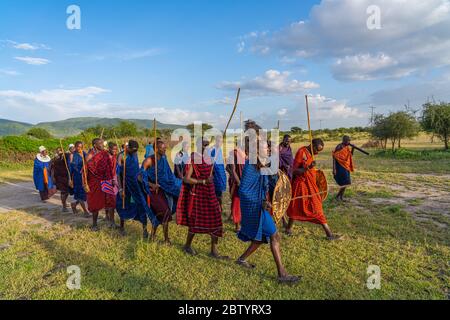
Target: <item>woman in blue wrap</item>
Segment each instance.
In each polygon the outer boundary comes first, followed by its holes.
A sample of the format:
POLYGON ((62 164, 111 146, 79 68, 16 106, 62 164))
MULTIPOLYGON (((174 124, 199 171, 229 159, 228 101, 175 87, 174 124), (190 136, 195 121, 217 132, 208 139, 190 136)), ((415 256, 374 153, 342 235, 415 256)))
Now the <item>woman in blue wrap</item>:
POLYGON ((41 146, 37 155, 34 161, 33 178, 36 189, 38 190, 40 195, 41 201, 46 202, 50 197, 56 193, 56 187, 52 179, 50 166, 51 162, 51 158, 48 156, 47 149, 43 146, 41 146))
MULTIPOLYGON (((172 171, 168 162, 166 155, 166 145, 161 139, 157 139, 157 148, 156 152, 158 175, 158 185, 157 187, 160 192, 162 190, 167 200, 169 207, 173 215, 176 211, 176 209, 179 195, 181 190, 182 180, 176 177, 172 171)), ((151 165, 147 171, 150 182, 154 184, 156 183, 155 166, 151 165)), ((155 164, 155 155, 150 157, 155 164)))
POLYGON ((147 217, 153 225, 158 225, 159 223, 147 202, 147 194, 148 188, 146 188, 142 171, 139 165, 137 153, 139 146, 136 141, 130 140, 126 149, 126 155, 125 168, 122 163, 119 169, 119 184, 121 189, 117 196, 116 209, 120 217, 120 230, 123 235, 125 232, 124 230, 125 220, 135 220, 141 222, 143 227, 143 235, 144 239, 148 239, 147 222, 147 217), (123 194, 124 195, 125 205, 123 205, 123 194), (125 189, 123 189, 124 181, 125 178, 125 189))
MULTIPOLYGON (((277 267, 278 275, 278 281, 282 283, 296 283, 300 278, 288 274, 282 263, 280 248, 280 237, 273 219, 269 212, 271 205, 268 199, 269 185, 268 176, 261 171, 268 162, 268 157, 263 155, 258 150, 257 160, 257 164, 251 164, 247 159, 243 172, 239 189, 239 193, 241 209, 241 229, 238 234, 238 238, 245 242, 251 242, 249 246, 242 256, 235 262, 241 266, 252 269, 256 266, 247 262, 248 257, 252 254, 264 243, 270 243, 272 253, 277 267)), ((264 143, 265 148, 262 148, 263 153, 267 156, 267 143, 259 140, 259 144, 264 143)), ((248 139, 245 143, 249 143, 248 139)))

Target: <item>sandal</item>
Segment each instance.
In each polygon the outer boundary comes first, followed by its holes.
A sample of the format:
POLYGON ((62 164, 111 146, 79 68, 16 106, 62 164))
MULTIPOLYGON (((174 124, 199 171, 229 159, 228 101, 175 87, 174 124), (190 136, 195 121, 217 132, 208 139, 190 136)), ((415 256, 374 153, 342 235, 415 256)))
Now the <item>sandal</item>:
POLYGON ((327 237, 327 240, 330 241, 339 241, 344 240, 344 236, 342 235, 334 234, 336 235, 333 235, 329 237, 327 237))
POLYGON ((282 276, 278 277, 278 282, 284 284, 292 284, 297 283, 300 279, 299 277, 291 275, 285 275, 287 276, 282 276))
POLYGON ((193 248, 189 247, 184 247, 183 250, 186 254, 188 254, 192 256, 196 256, 197 254, 197 253, 193 248))
POLYGON ((223 256, 216 254, 211 253, 210 252, 209 257, 220 260, 230 260, 230 257, 228 256, 223 256))
POLYGON ((256 265, 250 263, 244 260, 237 260, 236 263, 237 264, 243 267, 248 269, 252 269, 256 268, 256 265))

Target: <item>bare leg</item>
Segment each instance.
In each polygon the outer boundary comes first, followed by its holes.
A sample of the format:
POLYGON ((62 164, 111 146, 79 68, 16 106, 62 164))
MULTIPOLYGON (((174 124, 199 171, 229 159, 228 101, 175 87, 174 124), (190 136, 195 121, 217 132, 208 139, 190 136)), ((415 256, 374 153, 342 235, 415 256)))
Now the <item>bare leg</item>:
POLYGON ((156 241, 156 237, 158 226, 159 225, 154 226, 156 225, 152 225, 152 227, 150 239, 152 241, 156 241))
POLYGON ((81 206, 85 215, 89 215, 89 213, 87 209, 85 201, 79 201, 79 203, 81 206))
POLYGON ((282 263, 281 257, 280 246, 280 237, 278 233, 275 233, 275 234, 271 236, 270 244, 272 253, 277 267, 279 277, 283 277, 287 275, 287 272, 284 267, 282 263))
POLYGON ((239 228, 240 224, 238 223, 236 223, 235 226, 235 231, 238 232, 239 232, 240 229, 239 228))
POLYGON ((213 235, 211 235, 211 250, 210 255, 212 258, 219 259, 229 259, 229 257, 227 256, 221 256, 218 251, 217 249, 218 241, 218 237, 213 235))
POLYGON ((97 224, 99 212, 97 211, 93 212, 92 213, 93 222, 92 229, 94 231, 98 231, 98 226, 97 224))
POLYGON ((69 194, 64 192, 61 192, 61 201, 64 213, 65 212, 67 211, 67 201, 69 194))
POLYGON ((125 221, 124 219, 120 219, 120 224, 119 231, 122 236, 126 235, 125 234, 125 221))
POLYGON ((147 224, 143 224, 143 239, 148 239, 149 235, 147 229, 147 224))
POLYGON ((261 246, 262 242, 254 241, 252 241, 252 242, 247 249, 239 259, 239 261, 246 261, 249 256, 251 255, 261 246))
POLYGON ((288 223, 285 229, 285 233, 290 236, 291 234, 292 236, 292 228, 294 224, 294 220, 290 218, 289 219, 288 223))
POLYGON ((329 224, 327 224, 322 225, 322 226, 326 234, 328 240, 342 240, 343 238, 343 236, 339 235, 333 233, 328 225, 329 224))
POLYGON ((280 237, 278 233, 278 232, 271 236, 270 246, 271 244, 271 249, 277 268, 278 274, 278 278, 280 282, 289 283, 294 283, 298 281, 299 279, 298 277, 294 276, 288 274, 283 264, 282 263, 280 245, 280 237))
POLYGON ((165 243, 170 245, 171 243, 169 236, 169 223, 168 221, 163 224, 164 241, 165 243))
POLYGON ((192 248, 192 242, 195 235, 194 233, 188 232, 187 238, 186 241, 184 248, 184 251, 189 254, 192 255, 196 255, 196 253, 192 248))
POLYGON ((77 206, 79 202, 77 201, 75 201, 71 203, 71 207, 73 212, 73 214, 77 214, 78 213, 77 206))

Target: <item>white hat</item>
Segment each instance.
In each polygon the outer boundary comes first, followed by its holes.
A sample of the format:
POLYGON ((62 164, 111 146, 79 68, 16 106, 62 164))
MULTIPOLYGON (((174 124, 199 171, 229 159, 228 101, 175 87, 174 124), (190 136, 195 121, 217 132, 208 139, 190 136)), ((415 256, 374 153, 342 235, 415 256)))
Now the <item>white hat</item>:
POLYGON ((41 153, 46 150, 47 150, 44 146, 40 146, 39 148, 39 152, 41 153))
POLYGON ((69 144, 68 148, 69 146, 69 149, 76 147, 75 146, 74 144, 69 144))

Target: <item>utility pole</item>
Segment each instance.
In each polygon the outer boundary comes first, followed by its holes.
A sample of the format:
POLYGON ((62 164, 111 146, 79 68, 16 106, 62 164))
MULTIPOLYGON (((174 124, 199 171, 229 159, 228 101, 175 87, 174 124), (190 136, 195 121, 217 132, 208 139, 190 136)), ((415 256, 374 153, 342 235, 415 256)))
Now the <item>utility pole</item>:
POLYGON ((368 108, 372 109, 371 110, 371 115, 370 126, 373 126, 374 124, 374 109, 375 111, 376 107, 372 106, 368 108))
POLYGON ((320 130, 322 130, 322 124, 323 120, 319 120, 320 126, 320 130))

